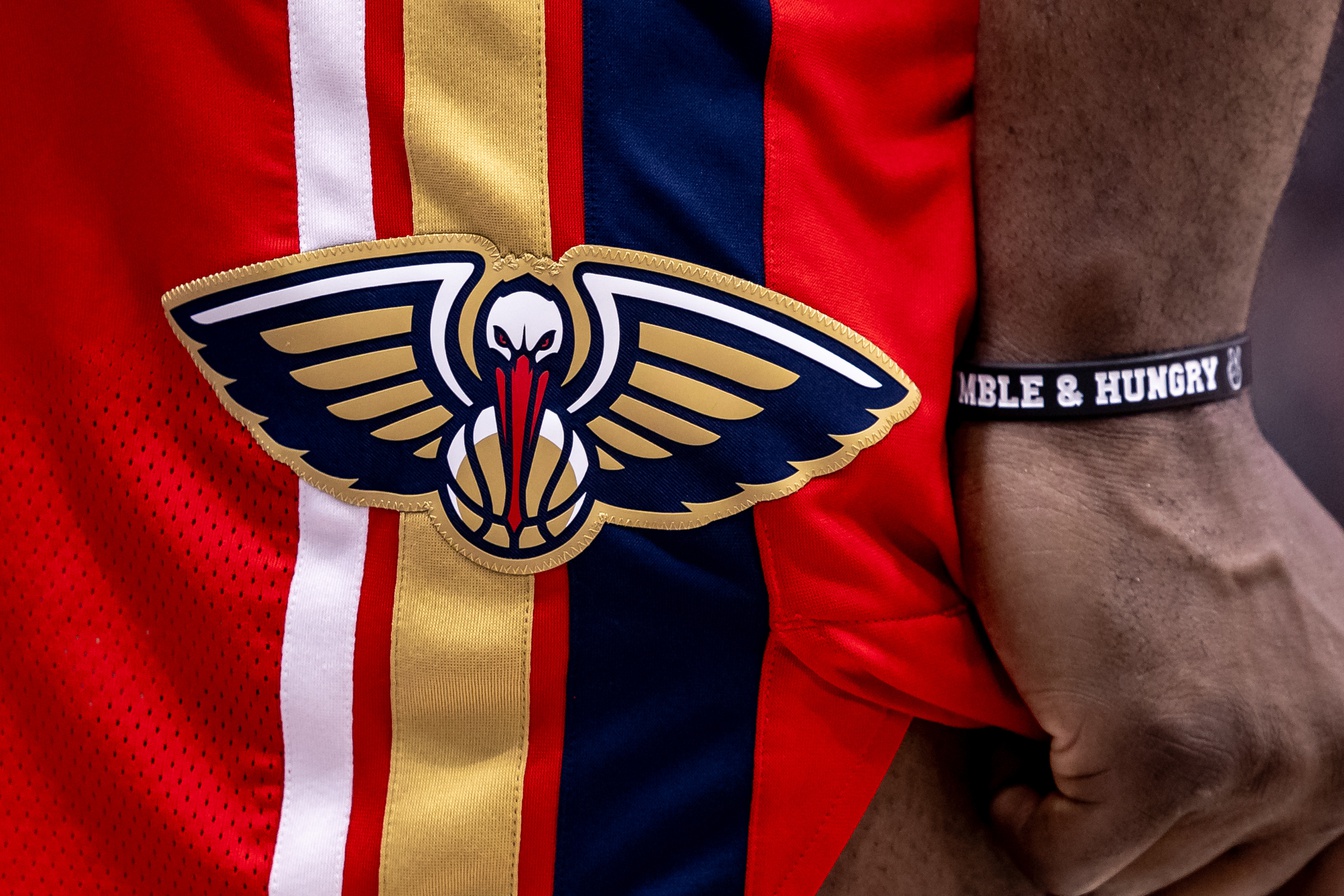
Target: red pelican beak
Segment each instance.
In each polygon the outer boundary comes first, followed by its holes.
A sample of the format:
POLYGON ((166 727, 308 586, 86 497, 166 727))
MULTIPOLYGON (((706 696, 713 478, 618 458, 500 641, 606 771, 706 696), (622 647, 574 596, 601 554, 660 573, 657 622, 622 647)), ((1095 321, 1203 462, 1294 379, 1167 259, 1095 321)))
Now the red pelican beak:
POLYGON ((508 374, 502 366, 496 370, 499 421, 504 450, 509 462, 509 485, 506 517, 510 530, 516 534, 521 527, 523 516, 521 504, 525 471, 529 468, 536 444, 536 440, 549 373, 543 370, 537 377, 528 355, 519 353, 508 374))

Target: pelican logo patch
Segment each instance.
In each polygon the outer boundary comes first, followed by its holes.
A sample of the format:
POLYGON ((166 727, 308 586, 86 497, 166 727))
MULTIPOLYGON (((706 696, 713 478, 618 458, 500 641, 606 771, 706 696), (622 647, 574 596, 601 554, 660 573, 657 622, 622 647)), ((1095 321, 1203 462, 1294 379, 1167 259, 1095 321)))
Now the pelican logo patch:
POLYGON ((175 289, 163 298, 170 322, 230 411, 244 422, 266 450, 312 484, 348 502, 431 514, 439 531, 462 553, 492 570, 526 574, 554 566, 578 554, 605 523, 658 528, 696 527, 800 488, 809 478, 839 469, 915 410, 919 392, 891 359, 845 326, 782 295, 723 274, 656 256, 597 246, 578 246, 557 261, 503 256, 479 236, 432 236, 361 244, 299 255, 199 280, 175 289))

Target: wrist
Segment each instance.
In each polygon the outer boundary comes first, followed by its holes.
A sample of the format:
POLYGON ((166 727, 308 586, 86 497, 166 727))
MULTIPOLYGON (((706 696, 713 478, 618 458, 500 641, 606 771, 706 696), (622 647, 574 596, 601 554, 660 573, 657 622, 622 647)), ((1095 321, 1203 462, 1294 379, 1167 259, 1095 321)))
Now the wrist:
POLYGON ((1067 476, 1069 480, 1093 480, 1112 489, 1134 483, 1214 483, 1209 477, 1222 477, 1239 467, 1257 463, 1265 447, 1246 394, 1233 399, 1189 407, 1122 416, 1058 422, 983 421, 963 423, 953 435, 953 473, 959 479, 972 471, 1006 468, 1037 471, 1039 476, 1067 476))
MULTIPOLYGON (((990 422, 965 425, 955 434, 952 471, 966 591, 991 633, 1010 672, 1034 661, 1011 648, 1023 629, 1057 617, 1065 606, 1100 625, 1154 601, 1175 611, 1187 601, 1180 590, 1194 583, 1211 594, 1229 574, 1225 562, 1261 549, 1262 507, 1274 483, 1272 457, 1255 424, 1247 398, 1143 415, 1054 424, 990 422)), ((1090 643, 1065 641, 1052 647, 1055 651, 1083 650, 1070 661, 1080 669, 1105 660, 1090 643)))

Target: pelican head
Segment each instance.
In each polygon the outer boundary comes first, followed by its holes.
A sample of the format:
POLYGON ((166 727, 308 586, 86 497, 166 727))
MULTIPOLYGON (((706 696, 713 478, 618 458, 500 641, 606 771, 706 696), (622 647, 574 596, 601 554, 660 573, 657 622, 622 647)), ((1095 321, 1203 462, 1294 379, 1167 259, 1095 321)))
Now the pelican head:
POLYGON ((520 356, 528 356, 532 368, 545 358, 559 352, 564 336, 563 320, 556 303, 535 292, 519 291, 500 296, 491 307, 486 319, 486 336, 489 347, 503 356, 505 362, 516 362, 520 356))

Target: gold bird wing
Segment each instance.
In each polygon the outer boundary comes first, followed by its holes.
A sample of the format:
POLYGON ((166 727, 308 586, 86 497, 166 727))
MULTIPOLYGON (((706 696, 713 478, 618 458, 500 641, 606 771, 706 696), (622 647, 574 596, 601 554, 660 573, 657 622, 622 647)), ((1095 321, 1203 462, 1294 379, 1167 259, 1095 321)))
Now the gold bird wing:
POLYGON ((572 284, 593 311, 593 334, 588 363, 595 368, 568 409, 595 445, 597 472, 593 489, 604 519, 622 524, 661 527, 689 527, 792 492, 811 478, 840 468, 914 410, 920 394, 898 366, 872 343, 821 313, 753 284, 665 258, 586 246, 572 263, 572 284))
POLYGON ((439 460, 449 433, 466 420, 462 415, 479 400, 480 387, 458 362, 443 325, 482 276, 487 262, 480 251, 385 252, 386 257, 362 257, 359 251, 310 253, 186 284, 163 299, 171 323, 229 410, 248 427, 264 448, 313 484, 349 502, 409 510, 425 509, 444 480, 439 460))

